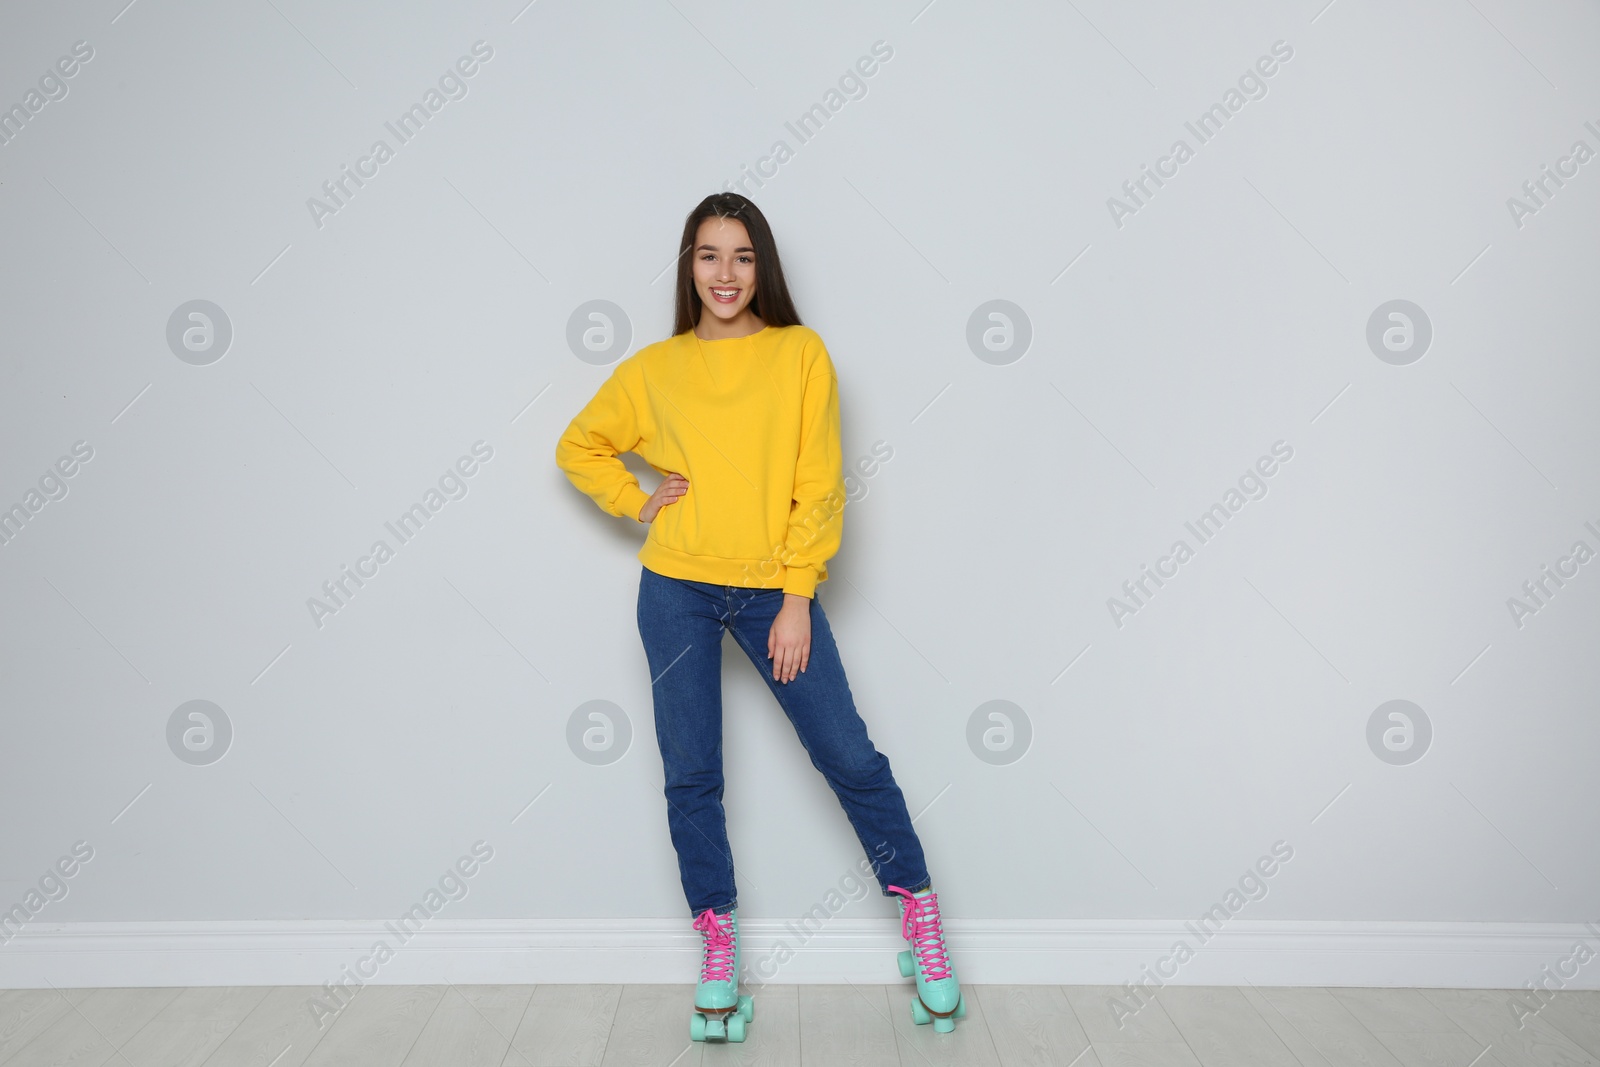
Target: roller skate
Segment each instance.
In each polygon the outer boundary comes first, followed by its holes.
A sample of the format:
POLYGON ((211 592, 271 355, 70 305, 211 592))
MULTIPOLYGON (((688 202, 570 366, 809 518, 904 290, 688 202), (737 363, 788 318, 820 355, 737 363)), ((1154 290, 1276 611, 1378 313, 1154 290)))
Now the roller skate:
POLYGON ((736 992, 740 960, 736 908, 721 916, 708 909, 694 921, 693 927, 703 934, 703 961, 690 1024, 690 1036, 693 1041, 718 1040, 743 1043, 746 1036, 746 1027, 753 1017, 753 998, 736 992))
POLYGON ((918 1026, 932 1021, 934 1030, 941 1033, 952 1032, 956 1026, 954 1020, 966 1017, 965 1003, 944 942, 936 895, 930 887, 915 894, 891 884, 887 890, 902 895, 902 934, 912 943, 912 949, 899 952, 898 961, 902 977, 916 977, 916 992, 909 1002, 913 1021, 918 1026))

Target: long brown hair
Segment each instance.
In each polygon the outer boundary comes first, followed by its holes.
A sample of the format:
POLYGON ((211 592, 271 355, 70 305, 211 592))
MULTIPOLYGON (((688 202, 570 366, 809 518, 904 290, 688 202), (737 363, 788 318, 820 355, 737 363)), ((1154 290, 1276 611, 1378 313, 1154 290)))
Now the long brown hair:
POLYGON ((802 324, 788 291, 774 238, 767 220, 753 202, 738 193, 723 192, 707 196, 687 216, 681 240, 677 268, 673 335, 678 335, 693 329, 700 321, 703 305, 694 283, 692 248, 699 226, 706 218, 733 218, 743 223, 750 237, 756 261, 756 290, 749 308, 768 325, 778 327, 802 324))

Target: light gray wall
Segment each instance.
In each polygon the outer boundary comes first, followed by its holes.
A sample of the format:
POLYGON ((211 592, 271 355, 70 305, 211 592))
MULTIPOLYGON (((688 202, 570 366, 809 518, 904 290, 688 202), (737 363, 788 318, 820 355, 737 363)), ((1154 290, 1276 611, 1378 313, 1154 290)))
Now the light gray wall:
MULTIPOLYGON (((624 309, 634 350, 670 329, 669 265, 685 211, 785 140, 794 155, 750 193, 772 219, 799 305, 837 362, 848 461, 893 449, 846 510, 844 545, 821 592, 870 734, 893 761, 951 914, 990 917, 1193 917, 1215 903, 1278 841, 1294 851, 1239 914, 1254 919, 1565 921, 1597 918, 1595 711, 1600 564, 1591 561, 1520 621, 1507 602, 1580 543, 1600 550, 1594 309, 1600 162, 1590 161, 1524 218, 1507 203, 1579 143, 1600 150, 1599 14, 1587 3, 1337 3, 792 5, 705 3, 242 4, 12 5, 0 31, 0 104, 18 103, 79 40, 94 54, 1 150, 0 506, 19 504, 79 441, 90 457, 0 550, 0 692, 7 749, 0 905, 19 900, 80 840, 94 851, 37 921, 379 917, 402 912, 480 839, 494 849, 449 917, 682 915, 635 613, 641 528, 601 513, 553 464, 555 439, 625 351, 581 358, 567 343, 569 318, 593 299, 624 309), (480 40, 494 51, 409 144, 385 129, 480 40), (493 452, 408 545, 385 529, 478 442, 493 452), (893 54, 806 144, 786 128, 880 40, 893 54), (613 702, 633 734, 609 764, 579 759, 567 729, 589 701, 613 702), (1205 544, 1186 529, 1280 443, 1291 455, 1205 544), (168 737, 175 714, 196 699, 215 703, 232 729, 191 765, 168 737), (381 538, 397 551, 343 607, 317 623, 307 602, 381 538), (1204 144, 1186 128, 1274 49, 1293 50, 1220 130, 1204 144), (307 203, 382 138, 394 157, 320 225, 307 203), (233 332, 222 358, 168 342, 195 299, 214 302, 233 332), (1020 307, 1032 341, 994 355, 967 337, 991 299, 1020 307), (1389 700, 1412 701, 1430 726, 1390 763, 1368 726, 1389 700), (1181 539, 1194 556, 1125 619, 1107 603, 1181 539), (1368 333, 1396 299, 1421 309, 1432 340, 1392 355, 1368 333), (1120 221, 1107 204, 1181 138, 1194 155, 1120 221), (1009 764, 979 759, 991 700, 1015 704, 1009 764)), ((747 660, 725 645, 727 798, 745 915, 796 917, 849 875, 862 853, 840 809, 747 660)))

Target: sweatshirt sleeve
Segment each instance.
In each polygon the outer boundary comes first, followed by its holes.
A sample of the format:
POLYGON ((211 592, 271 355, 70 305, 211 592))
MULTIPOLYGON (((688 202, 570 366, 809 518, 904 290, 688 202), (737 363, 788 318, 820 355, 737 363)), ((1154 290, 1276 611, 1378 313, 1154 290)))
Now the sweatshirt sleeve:
POLYGON ((571 422, 558 440, 555 453, 556 461, 572 483, 609 514, 637 519, 641 508, 650 497, 640 487, 637 479, 617 457, 620 453, 634 450, 642 440, 637 412, 623 376, 623 366, 618 366, 588 403, 571 422))
POLYGON ((837 379, 830 357, 824 348, 810 367, 810 375, 805 383, 802 404, 802 430, 784 556, 786 568, 783 591, 813 598, 817 584, 827 578, 826 563, 837 551, 842 541, 842 514, 845 504, 837 379))

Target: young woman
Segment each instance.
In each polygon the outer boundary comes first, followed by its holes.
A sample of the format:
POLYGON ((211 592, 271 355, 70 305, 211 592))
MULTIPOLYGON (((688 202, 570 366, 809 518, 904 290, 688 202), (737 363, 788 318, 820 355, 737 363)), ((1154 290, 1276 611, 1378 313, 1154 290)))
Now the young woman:
POLYGON ((690 1036, 741 1040, 754 1009, 750 997, 737 994, 740 958, 734 869, 723 810, 721 651, 728 630, 764 677, 816 767, 832 787, 871 861, 885 896, 897 895, 911 949, 900 954, 901 975, 916 978, 912 1018, 947 1033, 966 1010, 945 946, 936 898, 901 790, 857 713, 829 624, 815 593, 841 540, 844 495, 836 373, 820 337, 801 323, 790 297, 771 230, 761 212, 743 195, 710 195, 688 214, 679 247, 673 335, 624 359, 560 437, 555 459, 573 483, 608 513, 650 525, 643 549, 636 618, 653 680, 655 730, 664 768, 667 821, 690 911, 704 944, 690 1036), (645 493, 617 456, 633 450, 664 477, 654 493, 645 493))

